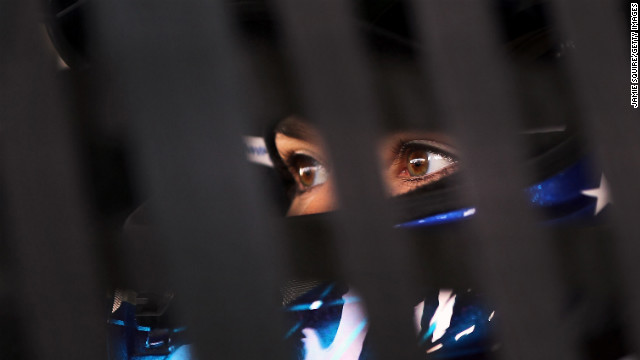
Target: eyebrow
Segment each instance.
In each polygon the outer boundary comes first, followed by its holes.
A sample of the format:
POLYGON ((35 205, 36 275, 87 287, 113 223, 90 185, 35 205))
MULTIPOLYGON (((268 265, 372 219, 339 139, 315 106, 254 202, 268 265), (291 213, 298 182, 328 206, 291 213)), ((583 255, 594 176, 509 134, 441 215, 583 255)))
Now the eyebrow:
POLYGON ((273 131, 277 134, 282 134, 286 136, 306 141, 310 141, 317 140, 318 136, 319 136, 317 130, 311 125, 295 116, 290 116, 283 120, 278 123, 273 131))

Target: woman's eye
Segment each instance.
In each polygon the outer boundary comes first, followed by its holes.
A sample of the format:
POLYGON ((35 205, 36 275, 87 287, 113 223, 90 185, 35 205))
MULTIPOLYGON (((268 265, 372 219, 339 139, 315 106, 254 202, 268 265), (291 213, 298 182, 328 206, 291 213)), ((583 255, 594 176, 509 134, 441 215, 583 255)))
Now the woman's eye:
POLYGON ((290 161, 290 165, 291 171, 303 190, 309 189, 318 185, 325 183, 328 178, 328 173, 325 167, 312 157, 304 155, 296 154, 290 161))
MULTIPOLYGON (((395 163, 400 169, 397 176, 403 179, 414 181, 419 180, 425 180, 432 177, 445 172, 449 174, 453 167, 458 162, 454 158, 445 151, 436 148, 432 145, 419 141, 412 141, 402 145, 397 157, 395 163)), ((434 182, 440 178, 433 179, 434 182)))

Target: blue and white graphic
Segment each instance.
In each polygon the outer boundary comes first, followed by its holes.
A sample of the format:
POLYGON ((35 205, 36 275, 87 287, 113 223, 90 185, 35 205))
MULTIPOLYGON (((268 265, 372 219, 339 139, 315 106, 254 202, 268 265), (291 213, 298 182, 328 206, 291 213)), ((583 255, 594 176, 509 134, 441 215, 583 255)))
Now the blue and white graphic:
MULTIPOLYGON (((581 160, 564 170, 539 183, 529 187, 525 190, 532 204, 548 213, 547 225, 572 220, 588 218, 599 214, 608 204, 612 203, 608 188, 608 184, 604 175, 601 176, 600 183, 594 187, 594 181, 588 181, 591 177, 586 160, 581 160), (593 198, 597 199, 594 204, 593 198)), ((429 216, 395 225, 399 228, 405 228, 438 225, 463 220, 476 214, 476 208, 468 207, 429 216)))
POLYGON ((611 200, 608 184, 604 174, 602 174, 599 187, 597 188, 587 190, 583 190, 582 193, 587 196, 594 197, 597 199, 594 215, 598 215, 604 208, 607 204, 612 203, 612 198, 611 200))

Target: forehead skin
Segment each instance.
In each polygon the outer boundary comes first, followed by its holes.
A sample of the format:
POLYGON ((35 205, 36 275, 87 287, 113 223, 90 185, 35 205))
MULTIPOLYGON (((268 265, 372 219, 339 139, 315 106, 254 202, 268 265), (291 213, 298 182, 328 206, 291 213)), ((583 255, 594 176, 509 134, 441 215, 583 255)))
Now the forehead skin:
POLYGON ((275 133, 285 135, 285 136, 311 142, 316 142, 319 140, 320 136, 319 132, 309 123, 296 116, 290 116, 285 119, 281 121, 276 125, 275 129, 275 133))
MULTIPOLYGON (((318 130, 310 123, 304 119, 294 115, 286 118, 278 123, 273 131, 277 134, 280 134, 306 141, 313 142, 317 142, 322 137, 318 130)), ((400 129, 392 131, 388 131, 382 142, 387 142, 394 139, 406 137, 407 138, 426 138, 450 145, 454 145, 452 139, 443 132, 439 130, 409 129, 400 129)))

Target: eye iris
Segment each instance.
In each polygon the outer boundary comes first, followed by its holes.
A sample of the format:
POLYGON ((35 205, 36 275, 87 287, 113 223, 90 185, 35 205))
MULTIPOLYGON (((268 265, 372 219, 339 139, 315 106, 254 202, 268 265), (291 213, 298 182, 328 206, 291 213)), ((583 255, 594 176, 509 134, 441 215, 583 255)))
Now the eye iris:
POLYGON ((317 168, 316 166, 303 166, 299 168, 299 175, 300 183, 304 186, 308 187, 314 185, 315 180, 316 176, 317 168))
POLYGON ((312 188, 325 183, 328 179, 328 173, 325 167, 319 162, 313 158, 302 154, 297 154, 291 161, 290 170, 299 186, 299 190, 304 190, 312 188))
POLYGON ((425 150, 415 150, 410 153, 407 158, 407 167, 408 171, 411 176, 422 176, 426 174, 429 166, 428 155, 425 150))

